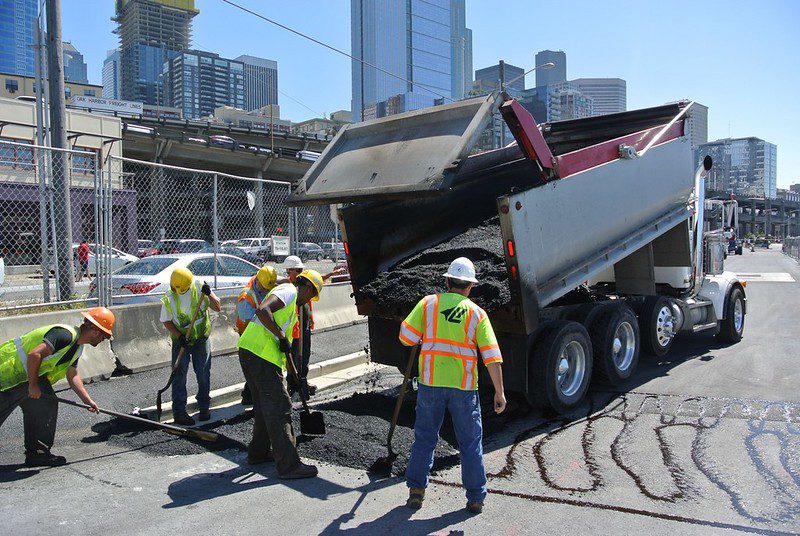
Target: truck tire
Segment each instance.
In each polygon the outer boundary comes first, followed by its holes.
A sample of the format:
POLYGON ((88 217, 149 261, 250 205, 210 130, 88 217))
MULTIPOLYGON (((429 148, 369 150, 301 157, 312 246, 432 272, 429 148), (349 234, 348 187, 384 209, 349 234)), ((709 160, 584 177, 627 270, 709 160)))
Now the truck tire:
POLYGON ((742 338, 744 328, 745 314, 744 294, 738 286, 734 286, 729 292, 725 307, 725 318, 719 321, 719 325, 720 329, 717 337, 720 341, 728 343, 738 343, 742 338))
POLYGON ((640 334, 637 318, 629 306, 624 304, 618 306, 605 308, 592 324, 589 330, 594 358, 594 373, 597 378, 610 385, 617 386, 625 382, 635 371, 638 365, 640 345, 640 334))
POLYGON ((658 357, 664 356, 671 348, 674 338, 674 318, 669 298, 662 296, 647 296, 644 301, 638 317, 641 346, 645 353, 658 357))
POLYGON ((577 407, 583 400, 588 389, 592 372, 592 350, 590 338, 585 328, 577 322, 564 320, 556 320, 544 327, 540 337, 535 340, 529 352, 530 388, 538 405, 560 414, 566 413, 577 407))

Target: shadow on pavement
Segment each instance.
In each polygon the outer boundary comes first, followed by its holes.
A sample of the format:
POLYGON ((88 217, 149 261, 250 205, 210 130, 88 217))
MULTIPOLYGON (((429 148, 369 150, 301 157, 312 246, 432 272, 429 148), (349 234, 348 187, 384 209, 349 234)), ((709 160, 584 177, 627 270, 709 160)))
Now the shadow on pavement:
POLYGON ((30 469, 21 471, 19 470, 27 467, 23 464, 7 464, 5 465, 0 465, 0 483, 8 483, 22 480, 36 475, 41 471, 37 469, 30 469))
MULTIPOLYGON (((403 505, 399 505, 380 517, 372 521, 365 522, 353 528, 342 528, 342 524, 351 521, 355 516, 353 511, 339 517, 319 534, 329 536, 335 534, 367 535, 382 534, 429 534, 441 531, 452 525, 468 519, 473 516, 464 509, 452 512, 430 519, 410 519, 415 511, 403 505)), ((449 535, 455 536, 465 534, 460 531, 449 531, 449 535)), ((365 494, 362 494, 357 505, 363 498, 365 494)))

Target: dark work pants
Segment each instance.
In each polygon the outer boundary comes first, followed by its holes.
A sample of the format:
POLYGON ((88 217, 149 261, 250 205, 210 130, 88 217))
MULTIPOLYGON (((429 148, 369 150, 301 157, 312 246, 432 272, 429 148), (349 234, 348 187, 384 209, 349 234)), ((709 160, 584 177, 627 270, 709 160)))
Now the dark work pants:
POLYGON ((248 456, 259 458, 264 456, 271 451, 276 463, 278 474, 283 475, 295 469, 300 462, 297 450, 291 422, 291 414, 292 404, 286 389, 281 369, 273 364, 244 349, 239 349, 240 363, 253 397, 254 419, 253 437, 248 448, 248 456))
POLYGON ((18 405, 23 413, 25 445, 26 454, 50 449, 54 442, 58 411, 58 402, 52 399, 45 398, 44 395, 56 396, 52 387, 45 378, 40 378, 39 386, 43 396, 38 399, 28 398, 28 381, 4 391, 0 391, 0 427, 18 405))
MULTIPOLYGON (((308 376, 311 351, 311 335, 309 311, 308 306, 305 305, 299 310, 303 316, 303 329, 300 334, 300 338, 292 340, 292 355, 297 370, 300 377, 305 397, 308 398, 307 376, 308 376)), ((296 391, 294 379, 290 372, 288 379, 288 383, 291 391, 296 391)))

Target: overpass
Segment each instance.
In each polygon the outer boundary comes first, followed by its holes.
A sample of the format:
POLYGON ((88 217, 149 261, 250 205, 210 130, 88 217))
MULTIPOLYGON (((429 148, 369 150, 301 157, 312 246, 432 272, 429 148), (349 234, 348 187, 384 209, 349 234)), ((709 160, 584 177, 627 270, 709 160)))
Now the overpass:
MULTIPOLYGON (((743 236, 749 233, 757 234, 761 233, 775 237, 800 236, 800 202, 781 199, 771 199, 736 196, 740 209, 739 220, 739 234, 743 236)), ((710 191, 706 193, 708 199, 721 199, 726 200, 731 198, 730 192, 710 191)))

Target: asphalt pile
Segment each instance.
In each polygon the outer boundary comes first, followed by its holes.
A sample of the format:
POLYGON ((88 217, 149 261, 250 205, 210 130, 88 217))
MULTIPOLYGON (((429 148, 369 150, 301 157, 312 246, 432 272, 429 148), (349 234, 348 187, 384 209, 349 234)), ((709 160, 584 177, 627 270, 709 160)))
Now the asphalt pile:
POLYGON ((391 310, 411 310, 422 296, 445 291, 443 274, 447 271, 449 264, 457 257, 468 257, 475 265, 479 283, 473 287, 470 298, 488 312, 500 309, 509 303, 510 299, 499 218, 494 217, 448 240, 405 259, 389 270, 381 273, 371 282, 359 290, 365 297, 374 301, 378 307, 391 310))

